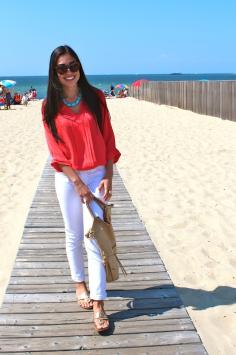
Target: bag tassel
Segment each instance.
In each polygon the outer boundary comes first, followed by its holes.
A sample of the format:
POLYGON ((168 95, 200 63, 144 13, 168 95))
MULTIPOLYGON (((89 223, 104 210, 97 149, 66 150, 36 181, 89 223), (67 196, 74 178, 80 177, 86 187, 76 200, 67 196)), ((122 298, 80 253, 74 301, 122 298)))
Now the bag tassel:
POLYGON ((120 268, 123 274, 123 275, 127 276, 127 273, 125 269, 117 256, 116 254, 115 256, 116 258, 120 268))

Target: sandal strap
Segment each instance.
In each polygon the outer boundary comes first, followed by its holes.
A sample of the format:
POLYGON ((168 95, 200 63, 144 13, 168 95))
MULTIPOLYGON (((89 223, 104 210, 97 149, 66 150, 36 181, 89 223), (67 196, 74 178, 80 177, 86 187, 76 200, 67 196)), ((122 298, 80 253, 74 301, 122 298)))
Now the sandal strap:
POLYGON ((91 300, 88 292, 84 291, 86 292, 84 292, 79 295, 77 295, 78 300, 81 301, 86 301, 90 302, 91 300))
POLYGON ((108 320, 108 317, 104 311, 98 311, 94 313, 94 319, 97 320, 108 320))

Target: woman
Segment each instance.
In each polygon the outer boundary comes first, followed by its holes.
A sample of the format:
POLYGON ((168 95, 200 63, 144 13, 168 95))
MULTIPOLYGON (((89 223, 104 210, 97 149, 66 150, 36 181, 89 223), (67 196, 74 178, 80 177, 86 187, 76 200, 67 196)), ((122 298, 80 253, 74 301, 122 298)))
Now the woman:
POLYGON ((69 46, 65 45, 57 48, 53 51, 50 58, 47 97, 42 106, 43 119, 47 143, 52 157, 51 165, 55 170, 55 186, 65 226, 66 242, 66 250, 72 279, 76 284, 76 294, 80 306, 85 309, 94 309, 94 324, 97 331, 101 332, 109 329, 109 321, 104 309, 104 300, 106 296, 106 281, 105 268, 96 241, 83 237, 91 225, 91 218, 85 203, 90 203, 91 207, 96 215, 102 218, 102 210, 93 200, 94 195, 105 201, 110 200, 112 193, 112 186, 113 164, 117 162, 121 153, 116 149, 115 140, 105 99, 102 92, 89 84, 84 73, 81 63, 76 53, 69 46), (83 240, 87 252, 90 296, 85 281, 82 244, 83 240))

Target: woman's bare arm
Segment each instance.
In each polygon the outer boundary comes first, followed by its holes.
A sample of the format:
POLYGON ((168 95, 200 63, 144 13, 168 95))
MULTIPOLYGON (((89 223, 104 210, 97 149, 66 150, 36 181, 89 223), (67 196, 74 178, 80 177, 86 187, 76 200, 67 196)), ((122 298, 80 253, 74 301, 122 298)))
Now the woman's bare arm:
POLYGON ((76 192, 80 195, 82 202, 91 202, 93 198, 93 195, 87 186, 80 178, 76 173, 73 168, 67 165, 64 165, 60 164, 61 169, 65 175, 69 178, 72 183, 74 184, 76 192))

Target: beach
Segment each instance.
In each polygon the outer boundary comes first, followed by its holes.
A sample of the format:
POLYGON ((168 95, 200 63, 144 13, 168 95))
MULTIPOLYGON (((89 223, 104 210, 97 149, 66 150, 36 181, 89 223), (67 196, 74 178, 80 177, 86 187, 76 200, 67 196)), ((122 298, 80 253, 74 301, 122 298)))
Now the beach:
POLYGON ((0 225, 1 229, 0 248, 0 302, 2 302, 4 293, 9 279, 23 231, 26 218, 44 166, 48 155, 48 151, 45 143, 41 121, 41 101, 31 101, 27 107, 20 105, 11 106, 11 110, 0 110, 1 139, 0 140, 0 157, 1 161, 0 172, 0 183, 1 187, 0 202, 0 225))
POLYGON ((116 136, 117 144, 122 153, 118 167, 125 184, 138 211, 189 313, 208 352, 213 355, 236 354, 236 241, 235 237, 236 223, 236 123, 179 109, 128 98, 117 100, 108 100, 109 107, 116 136))
MULTIPOLYGON (((210 355, 236 354, 236 241, 235 237, 236 221, 236 186, 235 182, 236 170, 236 123, 175 108, 137 100, 132 98, 107 100, 116 137, 117 146, 123 155, 117 166, 140 217, 143 221, 189 313, 206 348, 210 355)), ((40 101, 30 102, 29 107, 13 106, 11 111, 0 111, 1 129, 0 153, 1 157, 1 201, 0 208, 2 234, 0 240, 0 296, 2 300, 11 272, 19 245, 28 211, 48 155, 43 129, 41 122, 40 101)))

